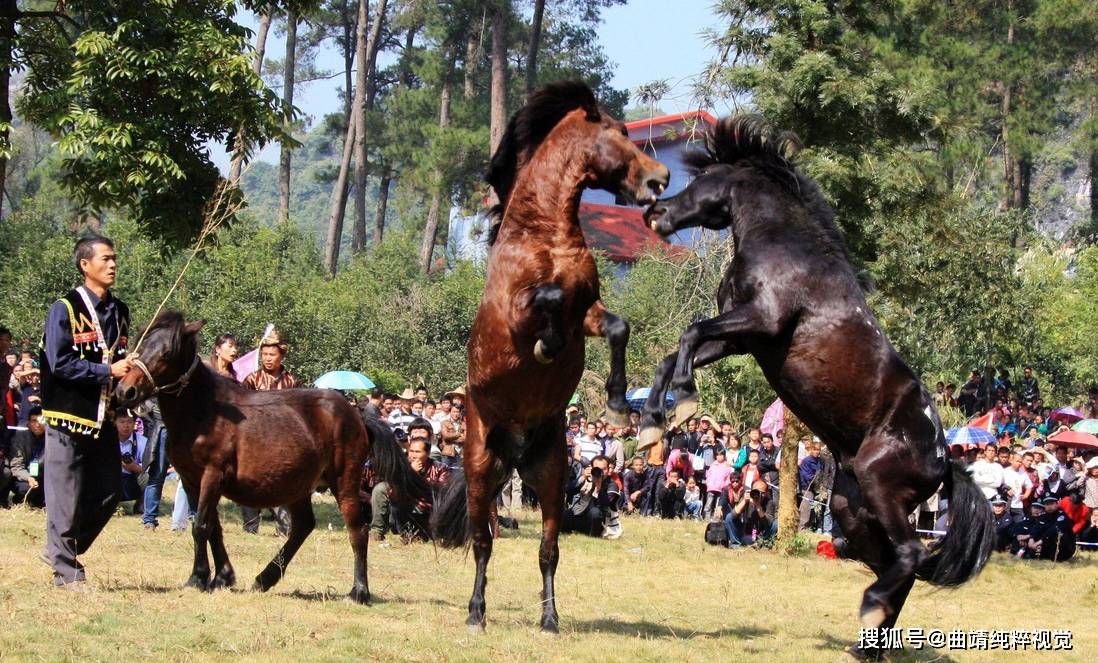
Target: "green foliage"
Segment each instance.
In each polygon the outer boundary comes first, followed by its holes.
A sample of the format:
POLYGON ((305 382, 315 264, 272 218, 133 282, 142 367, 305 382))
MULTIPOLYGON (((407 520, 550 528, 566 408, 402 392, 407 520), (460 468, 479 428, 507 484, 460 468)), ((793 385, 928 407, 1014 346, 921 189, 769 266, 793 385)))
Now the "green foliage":
POLYGON ((40 43, 27 51, 27 92, 20 100, 21 115, 59 137, 67 184, 83 203, 94 209, 115 207, 132 210, 169 242, 181 245, 201 226, 202 212, 218 178, 205 144, 224 141, 238 129, 260 143, 281 135, 280 110, 276 95, 252 72, 248 49, 248 31, 233 20, 237 8, 233 0, 159 1, 126 0, 119 2, 67 2, 64 9, 74 18, 68 23, 39 22, 33 26, 40 43), (62 30, 61 26, 79 26, 74 35, 62 30))

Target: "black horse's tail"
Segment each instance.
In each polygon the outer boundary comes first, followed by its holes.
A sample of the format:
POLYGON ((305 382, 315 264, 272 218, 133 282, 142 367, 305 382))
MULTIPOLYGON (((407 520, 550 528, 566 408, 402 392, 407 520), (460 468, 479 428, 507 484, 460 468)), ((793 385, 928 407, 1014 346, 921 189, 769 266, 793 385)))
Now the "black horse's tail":
POLYGON ((457 471, 452 474, 449 482, 434 507, 430 523, 432 534, 435 541, 444 548, 458 548, 469 544, 471 537, 467 507, 468 503, 466 478, 463 471, 457 471))
POLYGON ((933 550, 930 557, 916 570, 917 577, 932 584, 945 587, 958 586, 977 575, 989 559, 995 539, 995 528, 989 503, 966 470, 957 461, 952 461, 950 470, 945 479, 945 492, 949 499, 948 511, 950 520, 946 535, 933 550))
POLYGON ((381 479, 388 483, 397 499, 404 501, 425 498, 430 499, 431 489, 424 479, 411 468, 406 455, 401 449, 390 427, 373 417, 364 416, 363 421, 369 433, 371 444, 371 456, 376 472, 381 479))

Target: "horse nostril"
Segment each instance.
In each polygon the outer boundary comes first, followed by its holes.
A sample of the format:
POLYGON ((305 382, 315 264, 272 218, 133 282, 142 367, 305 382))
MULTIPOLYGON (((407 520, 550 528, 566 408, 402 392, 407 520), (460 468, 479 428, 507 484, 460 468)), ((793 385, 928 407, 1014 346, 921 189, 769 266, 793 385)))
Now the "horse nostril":
POLYGON ((123 395, 123 400, 128 402, 134 400, 136 396, 136 387, 130 386, 124 390, 123 395))
POLYGON ((654 178, 650 178, 645 185, 658 196, 662 194, 666 187, 666 179, 654 178))

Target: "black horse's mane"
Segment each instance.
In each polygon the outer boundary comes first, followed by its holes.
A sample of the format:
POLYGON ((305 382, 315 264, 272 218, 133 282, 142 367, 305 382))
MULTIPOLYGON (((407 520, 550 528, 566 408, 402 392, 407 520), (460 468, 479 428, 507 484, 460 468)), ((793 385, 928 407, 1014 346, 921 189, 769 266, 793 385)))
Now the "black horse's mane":
MULTIPOLYGON (((851 265, 845 241, 835 221, 833 211, 814 182, 799 172, 790 160, 802 146, 799 139, 794 133, 786 131, 777 132, 761 116, 749 114, 724 118, 706 134, 705 149, 684 154, 683 161, 695 176, 707 167, 718 164, 734 165, 745 163, 764 176, 778 183, 803 202, 821 231, 820 237, 831 251, 841 256, 851 265)), ((872 290, 872 284, 865 273, 857 271, 856 276, 864 290, 872 290)))
POLYGON ((548 84, 532 94, 525 106, 512 117, 491 160, 486 179, 495 191, 500 202, 488 212, 492 222, 488 237, 488 244, 493 244, 497 236, 503 213, 519 170, 530 158, 552 130, 567 114, 578 108, 585 110, 589 119, 596 121, 600 116, 598 103, 590 87, 580 81, 561 81, 548 84))

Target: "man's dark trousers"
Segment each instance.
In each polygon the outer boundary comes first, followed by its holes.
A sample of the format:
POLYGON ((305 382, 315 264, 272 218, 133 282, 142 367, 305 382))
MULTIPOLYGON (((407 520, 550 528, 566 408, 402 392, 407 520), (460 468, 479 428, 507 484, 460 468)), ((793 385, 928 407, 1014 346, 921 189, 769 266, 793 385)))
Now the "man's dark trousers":
POLYGON ((112 423, 106 422, 98 438, 72 434, 65 430, 48 427, 46 433, 44 489, 46 493, 47 527, 47 555, 54 570, 54 583, 60 585, 85 579, 83 566, 76 558, 88 550, 114 513, 121 494, 121 461, 117 433, 112 423))

